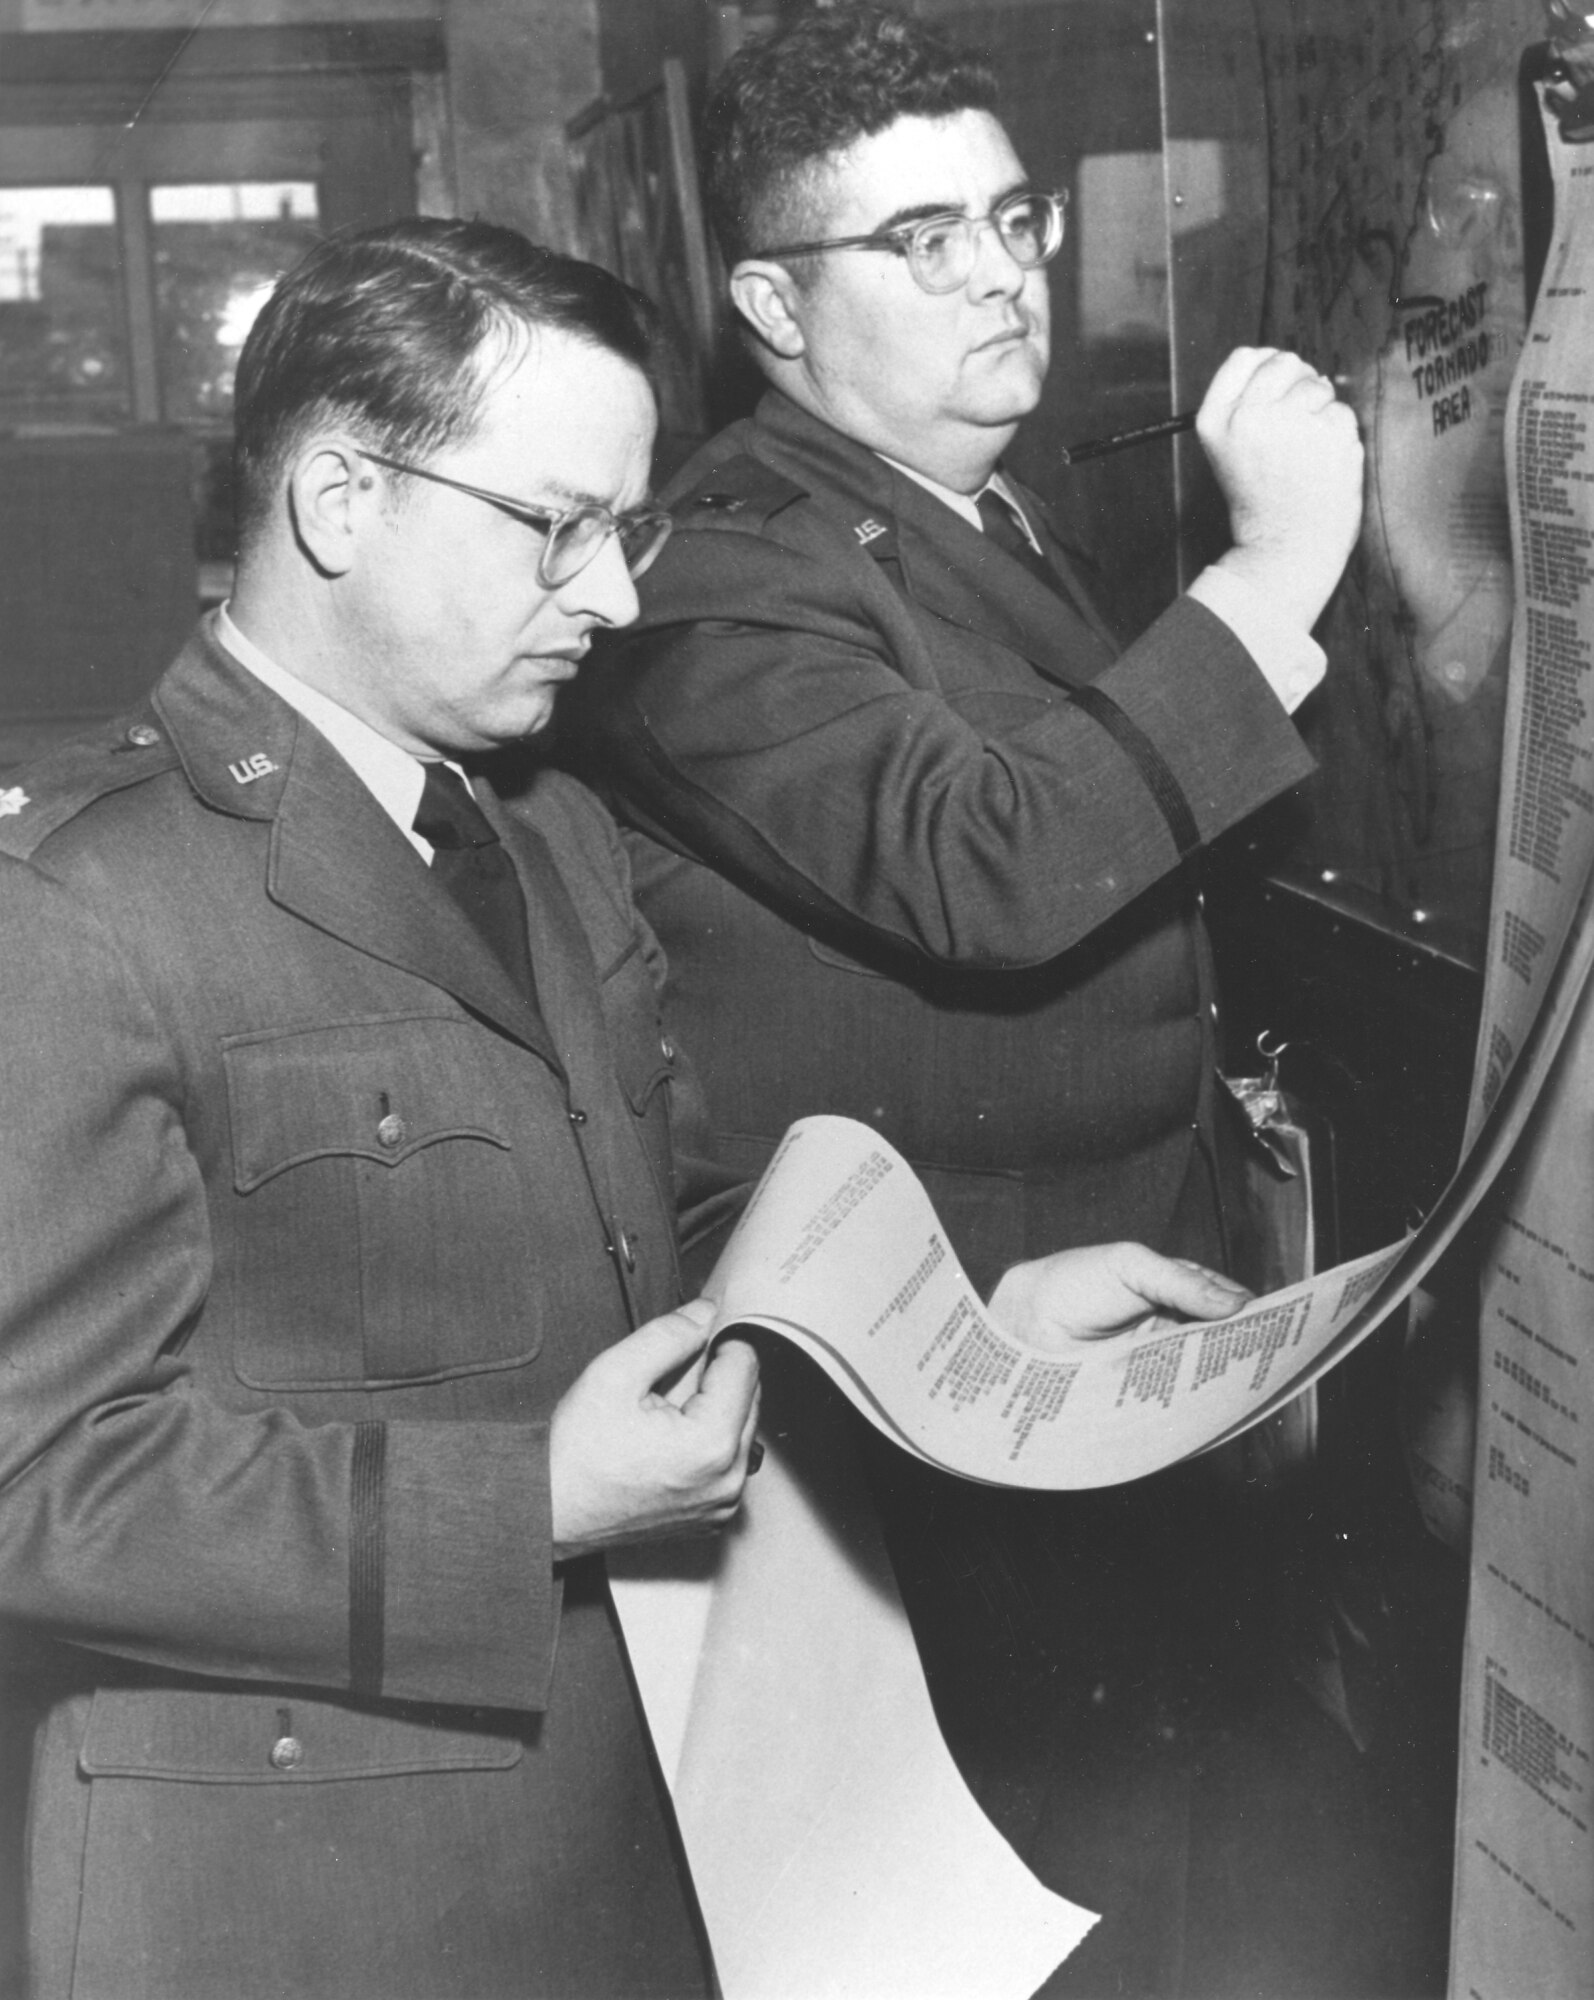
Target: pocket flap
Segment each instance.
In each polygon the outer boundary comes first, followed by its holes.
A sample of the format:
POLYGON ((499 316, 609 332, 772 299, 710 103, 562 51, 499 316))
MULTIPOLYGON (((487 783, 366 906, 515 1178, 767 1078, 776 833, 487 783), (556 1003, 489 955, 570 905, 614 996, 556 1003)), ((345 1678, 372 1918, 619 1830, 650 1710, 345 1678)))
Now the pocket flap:
POLYGON ((80 1769, 89 1777, 127 1777, 217 1783, 302 1783, 438 1771, 510 1768, 521 1760, 524 1746, 517 1736, 462 1725, 461 1711, 415 1706, 372 1710, 338 1702, 233 1688, 137 1687, 97 1690, 79 1758, 80 1769))
POLYGON ((488 1072, 470 1058, 473 1024, 451 1017, 389 1017, 228 1041, 223 1048, 232 1129, 235 1187, 244 1194, 289 1168, 321 1156, 358 1157, 394 1167, 440 1139, 477 1139, 508 1151, 488 1072))

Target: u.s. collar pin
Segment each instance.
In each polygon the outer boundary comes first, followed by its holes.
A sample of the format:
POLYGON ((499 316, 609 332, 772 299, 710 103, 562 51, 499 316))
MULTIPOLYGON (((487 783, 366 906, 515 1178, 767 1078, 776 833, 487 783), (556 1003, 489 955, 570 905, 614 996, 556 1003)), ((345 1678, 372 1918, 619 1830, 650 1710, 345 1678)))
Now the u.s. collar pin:
POLYGON ((229 773, 238 784, 246 785, 276 771, 278 767, 264 752, 258 752, 246 758, 228 764, 229 773))

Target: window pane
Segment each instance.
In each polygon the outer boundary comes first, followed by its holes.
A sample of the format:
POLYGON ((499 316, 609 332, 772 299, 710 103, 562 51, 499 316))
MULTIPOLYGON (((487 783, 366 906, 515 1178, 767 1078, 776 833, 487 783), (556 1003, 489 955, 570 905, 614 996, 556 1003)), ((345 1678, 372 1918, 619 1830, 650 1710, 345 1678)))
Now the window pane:
POLYGON ((231 422, 233 384, 238 356, 253 320, 276 280, 319 238, 317 190, 313 182, 156 185, 150 189, 163 414, 168 422, 227 425, 231 422))
POLYGON ((129 389, 114 198, 109 186, 0 187, 0 419, 10 424, 101 423, 128 417, 129 389))

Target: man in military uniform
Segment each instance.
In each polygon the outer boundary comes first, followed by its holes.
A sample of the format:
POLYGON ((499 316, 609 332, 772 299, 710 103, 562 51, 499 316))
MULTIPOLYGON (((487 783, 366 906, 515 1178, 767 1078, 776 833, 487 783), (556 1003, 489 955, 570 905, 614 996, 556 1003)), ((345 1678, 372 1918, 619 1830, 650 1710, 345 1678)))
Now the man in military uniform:
MULTIPOLYGON (((539 732, 597 630, 626 624, 667 525, 645 499, 654 426, 645 302, 609 276, 486 225, 425 221, 321 245, 276 291, 247 342, 237 380, 243 526, 236 588, 135 714, 16 774, 0 796, 0 1006, 9 1117, 0 1168, 0 1602, 10 1658, 3 1727, 32 1737, 26 1868, 27 1991, 37 2000, 418 2000, 708 1995, 714 1981, 603 1578, 604 1548, 719 1525, 737 1508, 754 1446, 758 1369, 746 1344, 724 1344, 685 1400, 656 1393, 701 1349, 709 1308, 684 1296, 681 1250, 725 1217, 734 1187, 680 1145, 691 1097, 658 1008, 656 948, 632 907, 615 827, 589 793, 560 772, 532 767, 501 791, 479 760, 539 732)), ((1188 1311, 1230 1310, 1233 1295, 1171 1265, 1108 1255, 1103 1325, 1136 1301, 1114 1273, 1137 1270, 1188 1311)))
MULTIPOLYGON (((1040 501, 1003 468, 1003 452, 1041 393, 1050 354, 1046 266, 1063 241, 1065 197, 1033 185, 995 114, 991 75, 917 22, 873 7, 814 10, 730 62, 705 111, 706 192, 745 345, 768 385, 755 413, 709 442, 667 491, 677 532, 642 587, 642 618, 583 677, 575 754, 631 829, 639 899, 667 952, 672 1013, 699 1057, 718 1147, 740 1167, 758 1167, 795 1115, 844 1112, 876 1124, 921 1170, 965 1265, 984 1282, 1014 1258, 1116 1235, 1235 1268, 1235 1159, 1217 1078, 1212 981, 1193 862, 1204 845, 1306 774, 1311 763, 1289 716, 1324 672, 1311 632, 1359 527, 1361 455, 1353 417, 1315 371, 1285 352, 1239 350, 1213 380, 1197 427, 1230 508, 1235 546, 1133 644, 1120 652, 1040 501)), ((1134 1912, 1184 1894, 1183 1876, 1124 1879, 1156 1852, 1125 1804, 1143 1796, 1147 1826, 1173 1827, 1187 1811, 1184 1721, 1233 1631, 1232 1538, 1215 1484, 1201 1475, 1066 1503, 976 1494, 890 1464, 894 1550, 949 1732, 972 1779, 1021 1845, 1047 1841, 1067 1892, 1134 1912), (1118 1843, 1092 1834, 1110 1809, 1126 1830, 1118 1843), (1055 1844, 1072 1813, 1075 1851, 1055 1844)), ((1159 1930, 1130 1916, 1130 1980, 1160 1991, 1159 1930)))

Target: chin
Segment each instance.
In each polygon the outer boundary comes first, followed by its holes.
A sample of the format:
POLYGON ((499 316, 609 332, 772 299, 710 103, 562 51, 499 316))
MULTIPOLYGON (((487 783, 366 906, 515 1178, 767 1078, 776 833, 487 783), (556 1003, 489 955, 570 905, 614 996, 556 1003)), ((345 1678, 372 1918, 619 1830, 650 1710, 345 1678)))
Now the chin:
POLYGON ((1016 428, 1039 404, 1040 392, 1038 386, 1033 393, 1021 396, 1015 394, 981 398, 966 411, 967 420, 982 429, 1016 428))
POLYGON ((971 400, 977 405, 977 421, 990 425, 1016 423, 1033 412, 1040 402, 1046 375, 1045 365, 1034 356, 1020 356, 1015 354, 1003 367, 977 389, 971 400))
POLYGON ((544 731, 552 719, 554 710, 554 697, 550 694, 527 707, 518 718, 519 726, 515 733, 515 740, 523 740, 544 731))

